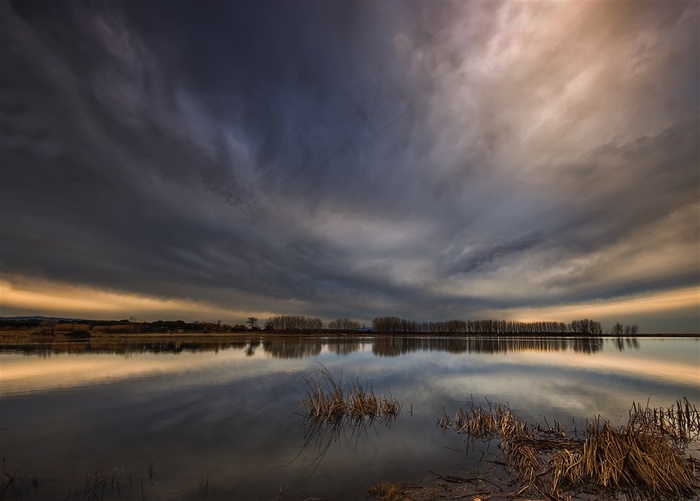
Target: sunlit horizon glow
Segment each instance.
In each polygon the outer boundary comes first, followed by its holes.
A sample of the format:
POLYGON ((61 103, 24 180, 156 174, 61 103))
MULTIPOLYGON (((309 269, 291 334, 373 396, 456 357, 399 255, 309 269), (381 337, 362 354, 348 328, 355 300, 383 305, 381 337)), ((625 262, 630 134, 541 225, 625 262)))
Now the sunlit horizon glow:
POLYGON ((700 5, 696 2, 336 2, 332 4, 182 1, 166 7, 157 1, 72 4, 34 0, 0 0, 0 70, 3 76, 0 141, 2 160, 2 315, 52 315, 107 318, 122 317, 243 320, 248 316, 295 314, 368 321, 384 314, 420 320, 492 318, 569 321, 582 317, 639 325, 642 332, 700 332, 700 45, 700 5))
POLYGON ((92 320, 113 320, 134 318, 149 321, 162 320, 215 321, 226 317, 232 323, 244 323, 245 319, 250 316, 265 318, 272 315, 272 312, 258 311, 247 311, 219 308, 191 300, 183 300, 167 299, 81 287, 80 286, 42 283, 34 286, 19 288, 5 281, 0 280, 0 291, 4 316, 29 316, 33 315, 54 316, 92 320))
MULTIPOLYGON (((222 320, 229 323, 244 323, 250 315, 263 320, 276 313, 268 311, 249 311, 237 309, 225 309, 190 300, 175 300, 98 290, 83 287, 41 283, 30 287, 18 288, 7 282, 0 280, 0 290, 4 316, 28 316, 41 314, 47 316, 101 320, 112 320, 133 318, 144 321, 164 320, 209 321, 222 320)), ((679 313, 686 314, 694 312, 700 300, 700 292, 695 286, 680 289, 661 291, 597 301, 533 308, 518 308, 498 310, 489 309, 477 312, 477 316, 462 317, 463 320, 498 319, 528 322, 541 321, 569 322, 573 320, 587 318, 603 322, 605 329, 619 321, 633 323, 637 317, 643 319, 650 314, 661 314, 671 317, 679 313)), ((678 333, 700 333, 693 329, 672 331, 678 333)), ((663 331, 647 329, 644 333, 659 333, 663 331)), ((448 320, 439 318, 422 319, 418 320, 448 320)), ((369 324, 372 319, 361 319, 369 324)), ((324 318, 327 322, 333 318, 324 318)))
MULTIPOLYGON (((679 313, 692 315, 696 312, 700 301, 700 290, 694 286, 680 289, 652 292, 626 297, 622 297, 576 304, 550 306, 536 309, 528 308, 517 308, 500 312, 509 317, 513 317, 526 322, 547 319, 578 319, 586 318, 603 321, 607 324, 611 324, 620 320, 633 323, 635 318, 644 319, 647 315, 660 314, 670 318, 679 313)), ((700 333, 697 329, 685 331, 678 331, 678 333, 700 333)), ((651 332, 663 332, 663 330, 652 330, 651 332)))

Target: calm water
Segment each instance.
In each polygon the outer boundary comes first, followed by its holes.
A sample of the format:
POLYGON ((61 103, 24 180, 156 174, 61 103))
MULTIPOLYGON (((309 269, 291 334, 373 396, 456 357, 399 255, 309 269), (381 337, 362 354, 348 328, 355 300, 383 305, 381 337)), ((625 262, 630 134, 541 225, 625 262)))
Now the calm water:
POLYGON ((80 499, 95 492, 99 499, 213 499, 274 500, 282 489, 291 498, 365 499, 365 488, 385 480, 417 482, 429 477, 429 470, 443 473, 484 468, 479 451, 467 453, 463 436, 443 432, 435 423, 445 409, 451 416, 459 407, 490 402, 505 403, 530 422, 555 419, 578 426, 598 414, 624 425, 632 401, 667 407, 683 396, 700 407, 700 341, 696 338, 590 339, 514 338, 369 338, 331 338, 260 340, 219 343, 174 343, 0 347, 1 393, 1 441, 5 469, 15 475, 25 499, 80 499), (379 394, 390 393, 404 405, 400 417, 390 425, 343 433, 337 440, 314 439, 304 448, 303 418, 296 413, 307 390, 303 377, 319 369, 319 363, 346 382, 358 379, 379 394))

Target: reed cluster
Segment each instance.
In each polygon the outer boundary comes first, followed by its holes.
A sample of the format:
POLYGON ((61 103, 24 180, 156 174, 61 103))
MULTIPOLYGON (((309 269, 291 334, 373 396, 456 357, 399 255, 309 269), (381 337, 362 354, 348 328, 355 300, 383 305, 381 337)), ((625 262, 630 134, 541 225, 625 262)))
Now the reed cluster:
POLYGON ((459 433, 464 433, 475 439, 489 440, 497 437, 512 436, 517 436, 527 433, 527 424, 523 421, 511 410, 506 406, 498 404, 487 409, 476 407, 472 404, 471 408, 467 411, 459 408, 453 421, 446 415, 438 420, 438 424, 444 429, 450 428, 459 433))
POLYGON ((556 499, 563 497, 565 492, 595 492, 613 496, 623 494, 634 499, 677 499, 695 496, 700 488, 700 461, 691 457, 686 457, 685 450, 691 439, 698 438, 700 427, 700 413, 685 398, 669 408, 650 409, 633 403, 628 424, 617 428, 600 417, 588 422, 583 438, 573 437, 564 432, 557 422, 554 427, 529 426, 505 405, 489 405, 487 409, 473 406, 468 410, 459 410, 453 420, 446 415, 437 421, 441 427, 470 435, 471 439, 489 440, 498 439, 512 477, 525 486, 521 492, 532 490, 547 498, 556 499))
POLYGON ((634 402, 629 412, 630 418, 630 423, 634 426, 642 428, 648 427, 652 427, 659 430, 664 434, 676 441, 687 443, 700 437, 700 413, 685 397, 678 400, 675 405, 667 408, 651 408, 647 405, 643 406, 634 402))
POLYGON ((562 482, 566 485, 576 488, 594 484, 604 488, 621 491, 630 490, 649 494, 653 498, 665 498, 677 499, 693 495, 697 488, 693 461, 687 459, 681 451, 657 428, 651 425, 639 426, 627 426, 616 429, 607 421, 596 421, 589 423, 586 438, 575 447, 556 449, 549 462, 552 468, 554 489, 562 482))
POLYGON ((339 424, 346 422, 353 424, 377 421, 387 423, 398 418, 401 407, 400 403, 391 394, 384 396, 375 394, 371 386, 363 386, 357 381, 348 386, 344 386, 341 378, 337 382, 324 366, 313 376, 304 378, 309 388, 305 397, 302 402, 302 415, 308 420, 315 423, 339 424))
POLYGON ((400 415, 401 405, 391 394, 384 396, 375 394, 371 386, 363 386, 357 381, 348 386, 342 383, 342 378, 335 379, 322 364, 321 369, 311 376, 302 376, 308 387, 306 395, 302 400, 301 410, 297 413, 304 417, 302 428, 305 440, 295 459, 310 446, 314 452, 313 456, 306 458, 317 467, 331 446, 343 435, 354 437, 356 442, 370 429, 374 429, 377 424, 388 426, 400 415))

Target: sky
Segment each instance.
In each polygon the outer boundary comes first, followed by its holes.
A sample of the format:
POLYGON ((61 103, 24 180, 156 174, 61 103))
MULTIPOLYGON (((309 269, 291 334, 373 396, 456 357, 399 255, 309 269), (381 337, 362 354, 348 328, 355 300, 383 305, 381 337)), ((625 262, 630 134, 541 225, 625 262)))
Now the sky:
POLYGON ((249 316, 296 314, 370 322, 376 316, 395 315, 420 321, 492 318, 565 321, 592 317, 609 329, 615 321, 638 324, 641 332, 700 332, 700 27, 698 2, 257 2, 193 1, 56 2, 0 0, 0 141, 2 188, 1 278, 2 316, 35 315, 99 318, 172 319, 241 322, 249 316))

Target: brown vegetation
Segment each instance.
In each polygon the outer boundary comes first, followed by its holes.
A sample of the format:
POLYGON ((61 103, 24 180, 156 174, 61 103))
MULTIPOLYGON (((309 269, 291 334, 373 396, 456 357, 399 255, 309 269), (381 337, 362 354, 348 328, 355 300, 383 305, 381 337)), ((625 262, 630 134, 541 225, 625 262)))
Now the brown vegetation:
POLYGON ((344 421, 351 423, 360 423, 366 421, 374 421, 387 422, 397 419, 401 408, 400 403, 392 395, 382 396, 377 396, 371 386, 362 386, 358 381, 345 388, 340 379, 336 382, 328 370, 324 366, 312 377, 304 378, 309 388, 305 397, 302 402, 302 415, 311 422, 340 423, 344 421))
POLYGON ((416 489, 422 489, 422 487, 417 487, 405 484, 389 482, 383 482, 367 489, 367 493, 371 496, 378 498, 381 501, 401 501, 409 499, 409 491, 416 489))
POLYGON ((599 417, 587 424, 585 438, 581 439, 568 436, 557 423, 554 427, 529 426, 507 407, 502 405, 490 406, 486 409, 472 406, 466 411, 460 409, 453 420, 446 415, 437 421, 441 427, 470 435, 471 439, 491 440, 498 439, 512 479, 523 487, 518 494, 529 491, 551 499, 559 499, 567 493, 583 491, 613 496, 623 494, 634 499, 678 499, 697 495, 700 484, 700 462, 685 455, 686 444, 700 433, 700 412, 684 398, 668 409, 652 409, 635 404, 631 407, 628 425, 616 428, 610 422, 599 417))
POLYGON ((348 386, 344 386, 340 377, 336 382, 330 372, 320 363, 321 369, 311 376, 303 377, 308 387, 307 395, 303 398, 300 414, 304 419, 302 425, 305 441, 295 459, 301 455, 303 451, 312 446, 314 454, 309 460, 318 466, 332 444, 346 433, 358 440, 363 433, 379 424, 387 426, 398 418, 401 408, 400 404, 392 395, 383 396, 375 394, 371 386, 363 386, 357 381, 348 386))

